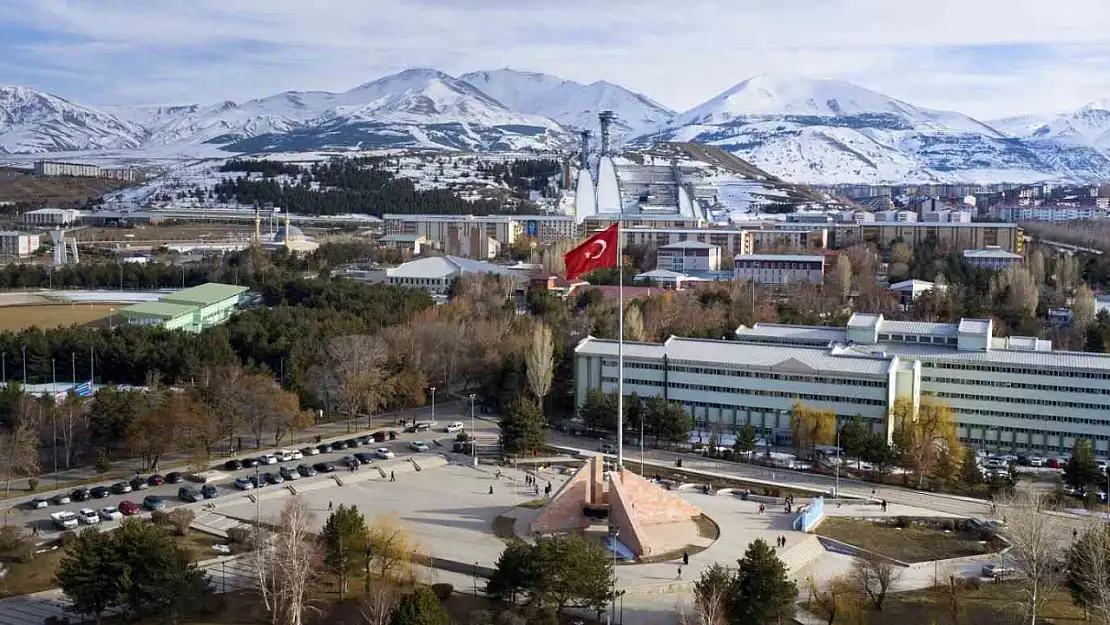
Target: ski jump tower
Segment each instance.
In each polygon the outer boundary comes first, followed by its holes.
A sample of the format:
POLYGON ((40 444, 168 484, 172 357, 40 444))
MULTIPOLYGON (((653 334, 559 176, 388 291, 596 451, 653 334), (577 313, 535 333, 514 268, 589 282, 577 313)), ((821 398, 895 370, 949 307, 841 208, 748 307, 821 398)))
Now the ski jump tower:
POLYGON ((580 224, 585 218, 602 214, 616 214, 621 212, 622 202, 619 183, 614 162, 611 141, 611 127, 618 117, 613 111, 601 111, 598 116, 601 130, 596 185, 589 164, 589 131, 582 131, 582 163, 576 187, 575 216, 580 224))
POLYGON ((66 231, 60 228, 51 231, 50 234, 53 245, 53 264, 56 266, 79 263, 79 257, 76 237, 66 236, 66 231))

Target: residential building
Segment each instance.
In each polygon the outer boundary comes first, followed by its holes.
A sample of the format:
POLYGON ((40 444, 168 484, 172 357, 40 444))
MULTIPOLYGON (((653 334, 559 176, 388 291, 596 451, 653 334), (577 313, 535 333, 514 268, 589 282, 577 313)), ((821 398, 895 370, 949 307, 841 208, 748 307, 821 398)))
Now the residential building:
POLYGON ((550 243, 562 240, 576 239, 580 231, 573 215, 521 215, 516 217, 521 227, 521 235, 534 239, 541 243, 550 243))
POLYGON ((23 214, 23 220, 25 224, 36 226, 56 226, 73 224, 79 221, 81 217, 81 211, 74 209, 46 208, 39 209, 28 211, 23 214))
POLYGON ((878 211, 874 213, 874 222, 893 223, 918 222, 918 216, 916 212, 904 210, 889 210, 885 211, 878 211))
POLYGON ((721 250, 718 246, 698 241, 691 241, 687 240, 663 246, 657 249, 657 268, 677 272, 702 271, 719 271, 721 264, 721 250))
POLYGON ((925 212, 922 216, 922 221, 934 223, 972 223, 972 212, 959 210, 942 209, 940 210, 925 212))
MULTIPOLYGON (((926 281, 914 279, 910 279, 889 286, 888 289, 900 293, 900 302, 903 306, 907 306, 914 300, 925 292, 929 292, 938 287, 934 283, 926 281)), ((943 291, 945 285, 940 285, 940 289, 943 291)))
MULTIPOLYGON (((624 391, 644 398, 660 395, 682 404, 703 430, 718 427, 731 432, 749 422, 778 444, 790 443, 790 412, 795 401, 812 408, 833 410, 841 422, 861 416, 873 431, 891 434, 894 425, 889 417, 896 401, 902 397, 917 407, 925 396, 948 404, 953 411, 959 438, 967 445, 988 449, 1053 454, 1069 452, 1078 438, 1091 439, 1100 457, 1110 453, 1110 355, 1053 350, 1051 342, 1031 337, 994 337, 992 320, 964 319, 957 324, 893 321, 878 315, 856 313, 845 327, 816 327, 774 324, 739 327, 732 341, 672 338, 663 343, 625 343, 624 391)), ((575 389, 577 406, 582 404, 589 389, 614 390, 617 384, 617 342, 587 337, 575 349, 575 389)))
POLYGON ((770 285, 779 285, 797 282, 822 283, 826 258, 822 255, 755 254, 749 255, 735 255, 734 260, 734 279, 745 281, 753 280, 761 284, 770 285))
POLYGON ((711 282, 713 279, 696 276, 692 276, 685 273, 659 268, 636 275, 633 280, 635 284, 640 285, 646 284, 655 286, 669 290, 683 290, 689 286, 704 282, 711 282))
POLYGON ((427 240, 445 250, 450 239, 470 238, 472 232, 480 232, 504 245, 510 245, 522 234, 522 227, 516 216, 504 215, 477 216, 471 215, 427 215, 387 214, 384 217, 384 235, 400 234, 424 236, 427 240))
POLYGON ((22 233, 14 231, 4 231, 0 233, 0 255, 6 255, 23 257, 32 255, 41 245, 41 234, 34 234, 22 233))
POLYGON ((705 229, 706 221, 693 217, 687 217, 677 214, 660 214, 626 213, 622 215, 614 214, 602 214, 586 217, 583 221, 583 228, 585 232, 600 231, 617 222, 619 217, 625 229, 668 229, 672 228, 681 229, 705 229))
POLYGON ((504 276, 518 282, 525 281, 528 277, 503 266, 476 260, 452 256, 433 256, 407 262, 395 268, 386 269, 387 283, 394 285, 421 288, 434 295, 447 295, 456 279, 463 275, 472 274, 490 274, 504 276))
POLYGON ((805 224, 795 223, 788 223, 780 225, 773 225, 769 228, 763 229, 751 230, 752 246, 753 252, 779 250, 827 249, 829 245, 828 230, 824 227, 804 228, 805 224))
POLYGON ((130 325, 158 325, 171 329, 180 329, 190 332, 198 333, 208 328, 225 323, 238 308, 242 295, 248 291, 248 287, 216 283, 208 283, 163 296, 156 302, 145 302, 124 308, 120 311, 130 325))
POLYGON ((973 249, 997 246, 1006 251, 1021 254, 1024 248, 1023 231, 1014 223, 938 223, 932 222, 876 223, 853 226, 837 233, 835 246, 841 248, 850 246, 857 242, 868 242, 885 250, 900 241, 912 247, 929 244, 948 249, 973 249))
POLYGON ((37 176, 57 176, 90 177, 95 178, 101 176, 101 169, 98 165, 47 161, 35 161, 33 165, 33 173, 37 176))
POLYGON ((969 264, 978 267, 997 270, 1009 269, 1016 265, 1021 264, 1024 260, 1023 256, 1006 251, 997 246, 992 246, 981 249, 967 249, 963 251, 964 260, 969 264))

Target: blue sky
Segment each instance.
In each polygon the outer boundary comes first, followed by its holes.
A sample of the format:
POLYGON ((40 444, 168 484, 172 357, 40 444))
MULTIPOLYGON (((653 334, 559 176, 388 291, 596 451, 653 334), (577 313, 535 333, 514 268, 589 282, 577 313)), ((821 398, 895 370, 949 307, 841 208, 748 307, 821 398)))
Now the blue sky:
POLYGON ((984 119, 1026 113, 1046 113, 1074 108, 1096 99, 1110 99, 1110 2, 1099 0, 701 0, 683 2, 648 0, 560 0, 313 0, 0 0, 0 82, 42 89, 82 103, 98 105, 205 103, 261 97, 285 90, 343 90, 407 67, 435 67, 452 74, 503 67, 545 72, 580 81, 610 80, 679 110, 689 108, 754 74, 779 72, 848 80, 922 106, 958 110, 984 119))

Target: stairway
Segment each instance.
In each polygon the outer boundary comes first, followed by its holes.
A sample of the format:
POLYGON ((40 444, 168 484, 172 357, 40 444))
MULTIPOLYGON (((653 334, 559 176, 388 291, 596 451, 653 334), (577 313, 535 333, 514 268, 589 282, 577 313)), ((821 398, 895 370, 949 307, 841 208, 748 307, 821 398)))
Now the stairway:
POLYGON ((780 558, 786 566, 788 573, 792 576, 798 575, 804 568, 824 555, 825 551, 817 536, 813 534, 794 533, 790 535, 790 542, 780 558), (794 541, 794 537, 800 537, 800 540, 794 541))

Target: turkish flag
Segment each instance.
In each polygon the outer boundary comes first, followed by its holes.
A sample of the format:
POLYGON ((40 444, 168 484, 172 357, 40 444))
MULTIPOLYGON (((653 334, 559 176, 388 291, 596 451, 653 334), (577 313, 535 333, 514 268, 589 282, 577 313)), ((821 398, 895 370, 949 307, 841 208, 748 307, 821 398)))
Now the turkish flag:
POLYGON ((605 230, 591 237, 564 255, 565 264, 567 272, 567 279, 572 280, 597 269, 617 266, 618 224, 614 224, 605 230))

